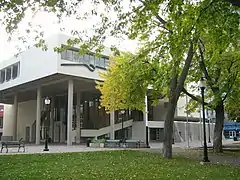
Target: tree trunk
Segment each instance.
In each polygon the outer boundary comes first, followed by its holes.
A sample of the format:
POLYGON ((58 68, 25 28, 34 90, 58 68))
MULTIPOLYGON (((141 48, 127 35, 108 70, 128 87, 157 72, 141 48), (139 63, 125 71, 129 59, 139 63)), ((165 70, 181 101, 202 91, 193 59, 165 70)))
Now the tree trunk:
POLYGON ((173 124, 175 111, 176 107, 176 103, 169 101, 167 111, 166 118, 164 122, 164 132, 163 149, 163 157, 168 158, 172 158, 172 150, 173 132, 173 124))
MULTIPOLYGON (((174 75, 171 80, 170 87, 169 102, 168 102, 166 118, 164 122, 164 131, 163 148, 163 157, 166 158, 172 158, 172 144, 173 138, 172 140, 173 134, 173 124, 175 111, 177 102, 176 99, 176 93, 177 79, 177 75, 174 73, 174 75)), ((173 71, 175 72, 177 71, 173 71)))
POLYGON ((220 153, 223 152, 222 145, 222 134, 224 122, 224 105, 222 101, 216 106, 215 110, 216 114, 216 120, 215 124, 214 131, 213 146, 214 152, 220 153))

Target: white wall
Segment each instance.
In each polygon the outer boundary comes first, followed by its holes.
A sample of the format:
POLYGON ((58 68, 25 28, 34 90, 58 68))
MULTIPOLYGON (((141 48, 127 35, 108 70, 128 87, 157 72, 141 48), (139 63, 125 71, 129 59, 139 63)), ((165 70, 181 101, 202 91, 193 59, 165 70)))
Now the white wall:
POLYGON ((100 70, 102 69, 96 68, 93 72, 88 69, 87 67, 83 66, 61 66, 61 63, 76 64, 76 63, 70 61, 64 60, 59 60, 58 71, 59 73, 69 75, 80 77, 91 79, 98 80, 102 80, 102 79, 99 75, 100 72, 104 72, 106 70, 100 70))
POLYGON ((51 75, 57 73, 57 66, 58 54, 53 51, 54 50, 52 49, 58 45, 58 38, 60 38, 56 35, 50 38, 46 41, 48 45, 48 51, 42 51, 40 48, 32 47, 29 49, 20 54, 17 58, 14 57, 8 60, 6 60, 0 63, 0 65, 1 69, 2 69, 19 61, 20 61, 20 73, 18 77, 16 79, 0 84, 0 90, 2 90, 34 80, 51 75))
POLYGON ((32 125, 36 119, 36 104, 37 104, 36 100, 32 100, 30 101, 19 103, 18 108, 18 117, 17 122, 18 120, 17 135, 18 139, 22 138, 25 139, 26 127, 29 126, 30 128, 30 141, 31 139, 31 129, 32 125))
MULTIPOLYGON (((186 115, 186 107, 185 109, 186 101, 186 96, 181 96, 183 97, 179 97, 178 104, 177 102, 176 116, 185 117, 186 115)), ((199 118, 200 116, 200 114, 196 111, 194 112, 189 114, 189 117, 199 118)), ((190 99, 188 96, 188 103, 190 99)))
POLYGON ((9 105, 5 104, 4 107, 3 123, 3 136, 14 136, 14 134, 13 130, 15 129, 13 127, 14 125, 13 112, 14 108, 13 110, 13 105, 9 105))
MULTIPOLYGON (((187 131, 188 133, 189 131, 189 139, 190 141, 203 140, 203 127, 202 123, 196 122, 189 122, 189 124, 188 124, 185 122, 175 121, 175 123, 177 130, 181 132, 181 136, 186 142, 188 135, 187 131), (189 130, 186 129, 189 128, 189 130)), ((213 135, 214 125, 216 124, 210 124, 210 134, 212 140, 213 135)), ((209 133, 209 127, 207 123, 206 124, 206 135, 208 141, 209 133)))
POLYGON ((167 109, 164 105, 164 101, 160 101, 158 105, 154 107, 153 108, 153 120, 156 121, 163 121, 165 120, 166 112, 167 109))
POLYGON ((143 121, 135 121, 134 123, 133 121, 132 128, 132 139, 135 140, 141 140, 145 141, 146 135, 146 129, 145 122, 143 121))
MULTIPOLYGON (((76 64, 75 62, 64 60, 61 59, 61 55, 59 53, 58 56, 58 72, 64 74, 69 75, 86 78, 98 80, 102 80, 102 79, 99 75, 100 72, 104 72, 105 70, 97 68, 96 68, 94 72, 91 72, 87 67, 83 66, 61 66, 62 63, 72 64, 76 64)), ((67 40, 72 37, 66 35, 60 34, 58 34, 58 44, 66 44, 67 40)), ((104 52, 102 52, 102 56, 103 55, 109 56, 111 53, 109 49, 110 48, 105 48, 104 52)), ((79 48, 79 46, 77 45, 73 46, 76 48, 79 48)))

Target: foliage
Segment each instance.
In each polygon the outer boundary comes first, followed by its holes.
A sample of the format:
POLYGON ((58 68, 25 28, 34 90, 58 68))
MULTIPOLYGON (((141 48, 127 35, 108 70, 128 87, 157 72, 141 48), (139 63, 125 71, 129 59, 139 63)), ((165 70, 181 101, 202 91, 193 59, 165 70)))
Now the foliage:
POLYGON ((148 80, 151 79, 152 70, 150 66, 146 62, 145 64, 145 59, 137 59, 133 54, 129 53, 122 53, 117 56, 110 58, 110 66, 108 71, 104 73, 100 74, 104 81, 105 82, 97 82, 97 89, 99 89, 102 94, 101 99, 101 105, 105 107, 109 111, 121 109, 136 109, 144 111, 144 99, 146 92, 148 84, 148 80))
MULTIPOLYGON (((240 33, 239 24, 240 16, 238 12, 234 8, 230 7, 226 4, 219 2, 223 7, 224 11, 214 11, 213 18, 212 18, 205 22, 205 31, 201 32, 200 36, 201 42, 200 46, 198 47, 199 51, 198 55, 194 58, 196 58, 189 71, 189 75, 186 81, 186 84, 192 83, 188 88, 191 91, 196 92, 198 88, 197 84, 200 79, 202 75, 206 77, 207 87, 205 93, 206 95, 208 108, 214 109, 219 102, 227 100, 228 97, 234 96, 233 91, 235 84, 239 78, 240 53, 239 48, 239 43, 240 33)), ((199 102, 196 103, 201 102, 200 97, 193 98, 199 102)), ((195 102, 192 101, 192 105, 194 108, 197 107, 195 102)), ((234 90, 236 96, 236 92, 240 92, 238 88, 234 90)), ((211 7, 215 9, 217 7, 211 7)))
POLYGON ((153 154, 136 151, 107 151, 103 152, 95 152, 73 153, 42 154, 22 155, 0 155, 0 161, 5 166, 1 170, 0 175, 0 179, 22 180, 31 179, 37 180, 40 179, 69 179, 73 180, 86 179, 104 179, 102 180, 111 179, 144 179, 187 179, 191 180, 200 179, 209 179, 214 180, 223 179, 238 179, 239 171, 239 167, 218 165, 200 165, 199 161, 178 157, 170 161, 162 158, 157 154, 153 154), (27 164, 27 166, 23 166, 23 164, 27 164))
POLYGON ((233 88, 232 86, 231 96, 228 96, 230 97, 226 100, 225 107, 226 111, 228 115, 229 120, 234 120, 232 121, 237 120, 235 121, 240 122, 240 100, 239 102, 240 96, 239 90, 240 82, 240 78, 238 78, 234 84, 233 88))

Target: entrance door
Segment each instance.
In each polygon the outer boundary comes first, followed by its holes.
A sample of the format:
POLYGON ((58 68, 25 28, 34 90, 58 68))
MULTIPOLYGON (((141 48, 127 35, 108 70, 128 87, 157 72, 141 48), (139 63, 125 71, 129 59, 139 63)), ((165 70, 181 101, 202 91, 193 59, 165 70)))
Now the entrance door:
POLYGON ((236 131, 229 131, 229 137, 231 138, 236 137, 236 131))

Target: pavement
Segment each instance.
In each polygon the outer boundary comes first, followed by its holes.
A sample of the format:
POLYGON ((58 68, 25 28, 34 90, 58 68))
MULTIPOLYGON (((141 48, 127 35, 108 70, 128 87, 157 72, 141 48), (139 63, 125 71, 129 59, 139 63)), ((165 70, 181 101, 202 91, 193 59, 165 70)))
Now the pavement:
POLYGON ((43 151, 44 147, 44 143, 43 145, 38 145, 26 144, 25 147, 25 152, 22 152, 23 149, 20 149, 20 152, 18 152, 18 148, 9 148, 8 154, 7 152, 6 154, 6 149, 4 148, 2 153, 0 153, 0 155, 4 155, 21 154, 28 154, 45 153, 59 153, 76 152, 84 152, 101 151, 112 150, 116 150, 118 149, 108 148, 94 148, 86 147, 86 145, 74 145, 70 146, 64 145, 49 145, 49 151, 43 151))

